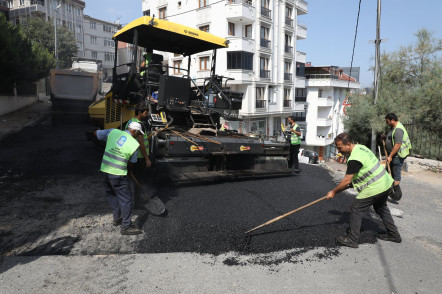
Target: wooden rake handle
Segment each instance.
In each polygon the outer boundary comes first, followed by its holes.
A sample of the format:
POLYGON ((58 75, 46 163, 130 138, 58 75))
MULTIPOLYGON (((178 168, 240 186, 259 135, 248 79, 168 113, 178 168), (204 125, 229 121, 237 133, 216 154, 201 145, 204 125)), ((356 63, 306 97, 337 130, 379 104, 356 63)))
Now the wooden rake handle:
POLYGON ((246 233, 246 234, 256 230, 270 224, 288 216, 303 209, 315 204, 323 200, 327 199, 327 195, 323 197, 318 199, 303 206, 291 211, 284 214, 280 216, 270 220, 244 233, 246 233))
POLYGON ((388 171, 391 177, 391 172, 390 165, 387 161, 388 156, 389 156, 387 152, 385 144, 385 140, 381 141, 383 142, 383 148, 386 156, 386 160, 385 162, 387 166, 388 171))

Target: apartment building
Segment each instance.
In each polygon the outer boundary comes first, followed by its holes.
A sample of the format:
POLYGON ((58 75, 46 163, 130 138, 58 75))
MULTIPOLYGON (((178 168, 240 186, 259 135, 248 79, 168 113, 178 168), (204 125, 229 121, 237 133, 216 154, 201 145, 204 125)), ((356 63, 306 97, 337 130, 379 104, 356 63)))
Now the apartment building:
POLYGON ((297 121, 301 128, 305 139, 305 149, 316 151, 319 155, 320 160, 331 156, 331 145, 335 136, 344 131, 343 119, 344 115, 344 103, 348 92, 361 88, 358 79, 359 68, 355 68, 354 71, 356 78, 345 73, 348 68, 340 68, 336 66, 311 66, 308 62, 305 68, 306 88, 307 89, 305 102, 306 115, 304 118, 297 121))
POLYGON ((112 70, 114 65, 115 53, 115 44, 111 37, 122 27, 118 24, 100 20, 84 14, 83 29, 84 27, 84 57, 101 60, 103 68, 103 78, 107 80, 107 78, 112 76, 112 70))
MULTIPOLYGON (((216 73, 236 79, 228 84, 232 90, 244 92, 243 106, 240 112, 243 122, 230 122, 231 127, 240 131, 279 136, 281 135, 281 123, 285 124, 287 117, 295 113, 305 117, 304 103, 297 103, 296 89, 304 89, 300 94, 305 94, 305 83, 304 71, 306 54, 297 50, 297 41, 307 38, 307 28, 299 22, 298 17, 308 13, 308 2, 301 0, 227 0, 223 1, 197 0, 188 2, 164 0, 142 0, 143 14, 197 28, 227 39, 230 43, 227 49, 218 50, 216 73)), ((196 80, 208 77, 210 72, 211 52, 202 52, 194 56, 191 61, 191 69, 189 75, 196 80)), ((179 67, 173 74, 182 75, 182 69, 187 69, 187 57, 168 55, 169 66, 179 67)), ((306 95, 299 97, 304 100, 306 95)))
POLYGON ((78 0, 9 0, 10 10, 9 15, 10 19, 13 23, 17 24, 23 21, 27 18, 35 16, 43 17, 48 21, 53 21, 55 20, 57 25, 66 27, 70 30, 74 32, 78 48, 78 57, 84 57, 83 22, 83 11, 85 7, 85 2, 78 0))

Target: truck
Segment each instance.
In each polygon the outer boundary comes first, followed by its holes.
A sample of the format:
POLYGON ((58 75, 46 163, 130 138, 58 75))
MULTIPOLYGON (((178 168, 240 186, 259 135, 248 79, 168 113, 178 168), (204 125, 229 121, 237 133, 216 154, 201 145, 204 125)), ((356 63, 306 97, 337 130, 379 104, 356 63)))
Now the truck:
POLYGON ((69 117, 74 117, 77 119, 88 120, 88 106, 97 99, 97 94, 101 91, 102 77, 102 62, 99 60, 75 57, 72 60, 72 67, 69 69, 50 69, 50 95, 52 104, 51 111, 53 119, 61 119, 65 120, 69 117))
POLYGON ((115 43, 115 56, 112 85, 111 89, 104 98, 91 104, 89 108, 89 115, 95 126, 101 129, 116 128, 124 128, 126 122, 134 116, 134 108, 139 102, 148 104, 150 114, 145 126, 150 134, 150 155, 156 177, 177 183, 203 182, 223 179, 232 180, 242 178, 285 176, 295 175, 297 171, 287 167, 287 157, 289 153, 288 142, 274 142, 255 134, 243 134, 237 131, 222 127, 221 120, 233 121, 241 119, 239 115, 244 93, 232 90, 229 83, 233 79, 215 74, 217 49, 228 48, 228 40, 197 29, 149 16, 143 16, 125 26, 113 36, 115 43), (194 56, 203 52, 205 57, 211 51, 210 70, 201 78, 191 77, 190 65, 194 56), (131 44, 133 59, 126 62, 119 58, 119 42, 131 44), (177 66, 170 66, 166 58, 187 57, 187 69, 177 66), (139 71, 144 51, 151 54, 151 60, 142 75, 139 71), (165 55, 157 54, 162 51, 165 55))

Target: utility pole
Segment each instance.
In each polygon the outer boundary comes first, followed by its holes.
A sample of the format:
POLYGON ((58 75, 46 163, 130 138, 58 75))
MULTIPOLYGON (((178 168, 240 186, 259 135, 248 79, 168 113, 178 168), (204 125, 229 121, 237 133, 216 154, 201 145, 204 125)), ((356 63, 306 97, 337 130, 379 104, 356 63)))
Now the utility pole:
MULTIPOLYGON (((377 16, 376 29, 375 52, 375 64, 374 87, 374 104, 376 105, 378 97, 379 86, 380 72, 380 45, 381 41, 380 36, 380 32, 381 10, 381 0, 377 0, 377 16)), ((372 130, 371 143, 371 151, 376 154, 376 134, 373 128, 372 130)))
POLYGON ((58 69, 58 61, 57 44, 57 14, 58 10, 61 6, 61 4, 59 4, 54 11, 55 11, 54 18, 54 29, 55 43, 54 50, 56 62, 56 69, 58 69))

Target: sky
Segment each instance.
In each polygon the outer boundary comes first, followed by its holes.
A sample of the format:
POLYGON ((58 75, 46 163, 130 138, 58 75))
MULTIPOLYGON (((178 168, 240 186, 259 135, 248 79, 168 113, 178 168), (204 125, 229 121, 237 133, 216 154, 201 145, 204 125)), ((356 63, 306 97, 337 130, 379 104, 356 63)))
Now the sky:
MULTIPOLYGON (((297 41, 297 50, 307 53, 307 61, 315 65, 333 65, 343 67, 350 67, 359 2, 358 0, 308 0, 308 14, 299 16, 298 22, 307 25, 307 39, 297 41)), ((381 52, 390 52, 398 50, 402 46, 408 46, 417 40, 414 35, 419 30, 424 28, 433 33, 435 38, 442 39, 442 0, 383 0, 381 4, 381 24, 380 35, 382 40, 381 45, 381 52)), ((361 8, 353 63, 353 67, 360 67, 360 79, 361 87, 368 87, 372 85, 373 79, 373 72, 368 70, 374 65, 373 59, 375 50, 374 44, 369 42, 376 38, 376 22, 377 0, 361 0, 361 8)), ((142 0, 86 0, 86 7, 84 13, 92 17, 112 22, 119 20, 122 25, 142 16, 142 0)))

